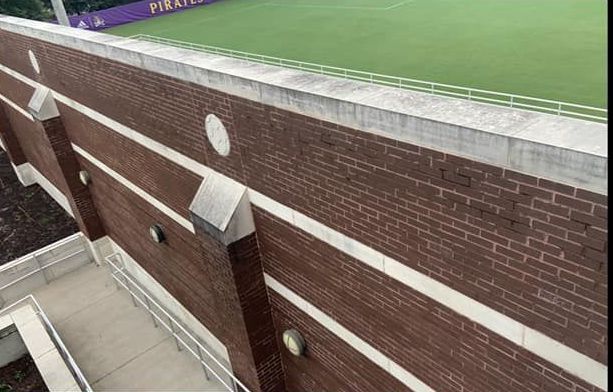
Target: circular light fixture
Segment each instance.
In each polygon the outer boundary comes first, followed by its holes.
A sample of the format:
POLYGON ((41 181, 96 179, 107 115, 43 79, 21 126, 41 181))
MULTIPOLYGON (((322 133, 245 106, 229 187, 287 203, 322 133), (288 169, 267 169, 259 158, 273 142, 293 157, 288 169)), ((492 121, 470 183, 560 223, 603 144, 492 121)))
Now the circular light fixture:
POLYGON ((205 119, 205 128, 208 139, 210 143, 217 153, 223 156, 227 156, 230 151, 230 143, 228 135, 225 127, 221 121, 217 116, 213 114, 208 114, 205 119))
POLYGON ((28 53, 29 58, 32 66, 36 73, 39 74, 40 74, 40 67, 35 55, 32 50, 29 50, 28 53))
POLYGON ((91 179, 90 175, 87 171, 83 170, 81 171, 79 171, 79 179, 82 184, 86 186, 90 183, 91 179))
POLYGON ((157 243, 161 243, 165 240, 165 236, 162 227, 158 224, 154 224, 150 226, 149 231, 151 238, 157 243))
POLYGON ((292 355, 299 356, 303 355, 306 345, 304 340, 300 333, 293 329, 289 329, 291 330, 286 330, 283 334, 283 342, 285 346, 290 352, 292 355))

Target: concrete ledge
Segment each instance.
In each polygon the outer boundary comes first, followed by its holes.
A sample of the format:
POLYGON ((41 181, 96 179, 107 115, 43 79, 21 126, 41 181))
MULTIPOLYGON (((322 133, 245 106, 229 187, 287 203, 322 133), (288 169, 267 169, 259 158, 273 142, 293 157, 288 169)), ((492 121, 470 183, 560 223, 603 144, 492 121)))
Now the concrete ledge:
POLYGON ((212 173, 204 178, 189 207, 192 222, 221 243, 228 245, 254 232, 255 226, 247 193, 247 187, 218 173, 212 173))
POLYGON ((93 257, 87 252, 85 245, 86 240, 80 232, 72 235, 29 254, 7 263, 0 267, 0 307, 5 303, 19 299, 29 294, 35 289, 46 284, 50 281, 54 280, 91 262, 93 257))
POLYGON ((82 30, 76 38, 72 28, 5 16, 1 16, 0 29, 28 36, 208 87, 273 106, 365 131, 533 175, 603 194, 607 193, 608 154, 607 147, 607 125, 598 123, 432 95, 309 73, 192 51, 149 42, 144 42, 82 30))
POLYGON ((34 361, 45 383, 50 391, 81 391, 79 386, 50 337, 41 320, 39 319, 31 305, 26 305, 11 312, 0 319, 0 325, 5 325, 10 321, 10 325, 15 327, 20 337, 28 352, 34 361))
POLYGON ((37 183, 37 181, 32 170, 32 165, 29 163, 25 163, 18 165, 16 165, 11 162, 14 171, 18 179, 23 186, 29 186, 37 183))

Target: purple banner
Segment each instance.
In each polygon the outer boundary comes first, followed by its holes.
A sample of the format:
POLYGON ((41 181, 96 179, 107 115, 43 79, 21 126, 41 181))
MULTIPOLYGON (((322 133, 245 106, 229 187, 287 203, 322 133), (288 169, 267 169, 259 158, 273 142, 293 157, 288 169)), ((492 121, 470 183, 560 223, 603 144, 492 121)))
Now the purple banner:
POLYGON ((180 11, 205 5, 211 3, 216 0, 143 0, 124 5, 80 15, 69 17, 71 26, 91 30, 100 30, 123 24, 180 11))

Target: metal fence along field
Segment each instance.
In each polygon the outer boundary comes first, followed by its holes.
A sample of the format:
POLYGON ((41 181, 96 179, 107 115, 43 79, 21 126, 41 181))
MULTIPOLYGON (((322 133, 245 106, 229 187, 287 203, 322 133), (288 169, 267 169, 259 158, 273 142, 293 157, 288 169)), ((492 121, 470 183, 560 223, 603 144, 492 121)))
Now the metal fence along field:
POLYGON ((603 122, 607 122, 607 110, 605 109, 570 103, 484 90, 418 80, 335 67, 250 53, 164 38, 140 34, 129 38, 158 43, 251 61, 272 65, 301 70, 309 72, 355 80, 444 96, 460 98, 485 103, 536 111, 603 122))

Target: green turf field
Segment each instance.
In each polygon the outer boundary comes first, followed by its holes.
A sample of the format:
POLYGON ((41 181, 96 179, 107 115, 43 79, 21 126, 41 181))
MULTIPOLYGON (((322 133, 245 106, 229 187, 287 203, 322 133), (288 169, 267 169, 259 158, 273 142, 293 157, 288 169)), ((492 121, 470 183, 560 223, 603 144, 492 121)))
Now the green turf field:
POLYGON ((606 105, 606 0, 223 0, 207 6, 117 27, 106 32, 123 36, 146 34, 255 53, 379 73, 602 107, 606 105))

